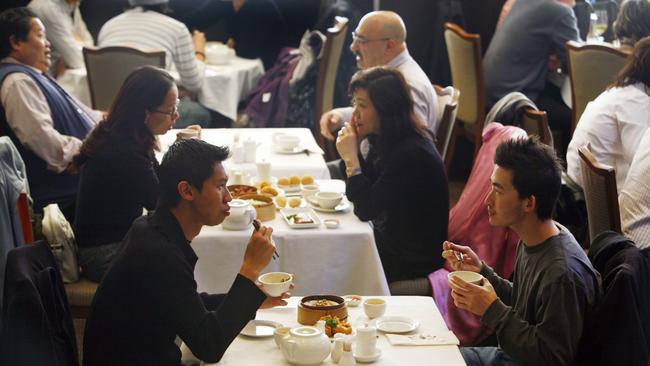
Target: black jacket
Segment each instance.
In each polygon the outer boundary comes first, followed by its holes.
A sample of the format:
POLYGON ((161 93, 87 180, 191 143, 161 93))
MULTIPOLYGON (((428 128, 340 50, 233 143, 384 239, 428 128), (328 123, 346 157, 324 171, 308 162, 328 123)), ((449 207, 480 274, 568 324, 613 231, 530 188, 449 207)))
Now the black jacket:
POLYGON ((31 245, 27 245, 11 250, 7 258, 2 330, 0 337, 0 365, 30 365, 74 366, 78 365, 75 334, 66 294, 56 261, 47 243, 41 241, 31 245))
POLYGON ((650 263, 648 250, 640 251, 633 242, 618 233, 607 231, 597 236, 592 243, 589 254, 589 258, 602 277, 603 297, 585 324, 579 359, 579 364, 590 365, 610 365, 647 366, 650 359, 650 263))

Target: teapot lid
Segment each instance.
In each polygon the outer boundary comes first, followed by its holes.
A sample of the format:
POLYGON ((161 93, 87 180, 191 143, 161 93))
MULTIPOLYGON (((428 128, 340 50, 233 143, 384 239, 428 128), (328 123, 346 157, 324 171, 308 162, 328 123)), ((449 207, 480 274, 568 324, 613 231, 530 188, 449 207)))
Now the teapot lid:
POLYGON ((315 327, 311 326, 303 326, 299 327, 293 328, 290 331, 291 335, 299 337, 310 337, 317 336, 323 333, 322 332, 322 331, 315 327))

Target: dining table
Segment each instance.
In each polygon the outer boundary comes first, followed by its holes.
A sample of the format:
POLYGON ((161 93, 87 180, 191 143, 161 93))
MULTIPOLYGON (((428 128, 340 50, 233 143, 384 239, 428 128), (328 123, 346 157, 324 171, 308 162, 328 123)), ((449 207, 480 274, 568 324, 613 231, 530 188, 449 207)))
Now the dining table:
MULTIPOLYGON (((404 345, 393 345, 389 340, 390 334, 378 331, 377 347, 382 354, 371 364, 376 366, 391 365, 427 366, 434 365, 443 365, 447 366, 466 365, 459 350, 457 338, 450 332, 432 298, 419 296, 372 296, 384 300, 387 305, 384 317, 403 317, 413 322, 415 329, 404 334, 404 345), (422 340, 433 340, 427 345, 417 345, 422 340)), ((247 336, 240 334, 233 341, 219 362, 215 364, 202 364, 206 366, 211 365, 233 366, 238 365, 263 365, 280 366, 289 365, 272 336, 247 336)), ((277 326, 296 327, 301 325, 297 322, 297 310, 301 297, 294 296, 288 299, 288 306, 258 310, 255 320, 264 320, 278 323, 277 326)), ((355 329, 365 325, 376 326, 382 318, 370 319, 364 314, 363 305, 348 308, 348 320, 355 329)), ((185 364, 192 364, 193 356, 183 344, 183 360, 185 364)), ((329 355, 320 365, 335 365, 329 355)), ((362 301, 370 298, 363 296, 362 301)))
MULTIPOLYGON (((205 64, 204 79, 201 87, 197 94, 198 101, 204 106, 223 115, 232 120, 236 120, 239 102, 244 101, 265 72, 261 59, 247 59, 235 56, 227 62, 217 65, 205 64)), ((71 95, 75 97, 88 106, 92 106, 87 77, 87 73, 85 67, 75 69, 69 69, 57 79, 58 83, 71 95)), ((180 83, 180 76, 173 66, 170 72, 177 82, 180 83)))
MULTIPOLYGON (((233 156, 223 162, 226 172, 232 176, 235 171, 242 172, 242 183, 246 184, 255 183, 257 175, 257 162, 265 161, 271 164, 271 177, 275 178, 286 177, 294 175, 302 176, 309 175, 316 179, 330 179, 330 174, 323 156, 323 151, 318 145, 311 131, 306 128, 221 128, 217 129, 207 128, 201 130, 201 139, 215 145, 232 147, 237 143, 242 143, 248 140, 254 141, 257 146, 255 154, 255 160, 245 161, 237 161, 233 156), (300 141, 299 147, 290 151, 283 151, 274 144, 273 137, 279 134, 285 134, 297 136, 300 141)), ((162 156, 177 137, 178 129, 172 129, 160 137, 160 151, 157 155, 158 160, 161 160, 162 156)))
MULTIPOLYGON (((277 212, 275 218, 261 223, 274 229, 272 237, 280 257, 271 261, 262 273, 279 271, 293 273, 295 287, 291 292, 296 295, 304 295, 312 293, 319 293, 373 295, 390 295, 388 285, 376 246, 372 226, 367 222, 361 221, 353 214, 353 203, 344 201, 345 209, 326 212, 303 199, 304 210, 310 208, 322 224, 309 228, 296 228, 290 225, 282 211, 277 212), (339 224, 337 228, 328 228, 322 222, 328 219, 338 220, 339 224)), ((198 236, 193 239, 191 245, 198 258, 195 270, 195 279, 199 291, 211 293, 226 293, 231 286, 240 268, 246 247, 253 230, 252 225, 242 230, 228 230, 221 225, 210 227, 204 226, 198 236)), ((345 183, 340 180, 320 180, 315 181, 321 191, 345 192, 345 183)))

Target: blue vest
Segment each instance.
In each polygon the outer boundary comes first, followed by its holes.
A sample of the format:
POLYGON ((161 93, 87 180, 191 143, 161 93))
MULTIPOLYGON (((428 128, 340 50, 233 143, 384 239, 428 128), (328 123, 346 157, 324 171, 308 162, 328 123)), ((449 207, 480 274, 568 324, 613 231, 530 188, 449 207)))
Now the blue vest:
MULTIPOLYGON (((79 176, 67 172, 57 173, 47 169, 47 163, 31 151, 23 146, 8 124, 4 108, 0 106, 0 130, 7 134, 16 146, 26 166, 31 194, 34 201, 34 208, 39 211, 46 205, 50 203, 67 203, 74 202, 78 186, 79 176)), ((44 95, 51 111, 54 129, 63 135, 73 136, 83 140, 93 126, 90 119, 73 101, 71 97, 55 82, 44 75, 25 65, 10 63, 0 63, 0 87, 8 75, 17 72, 25 73, 31 77, 38 86, 44 95)))

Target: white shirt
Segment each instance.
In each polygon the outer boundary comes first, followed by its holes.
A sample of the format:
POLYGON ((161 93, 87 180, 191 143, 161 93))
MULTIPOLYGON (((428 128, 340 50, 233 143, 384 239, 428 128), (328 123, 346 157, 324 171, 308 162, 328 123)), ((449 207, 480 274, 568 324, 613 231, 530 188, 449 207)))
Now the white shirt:
POLYGON ((648 129, 641 140, 636 153, 630 166, 624 185, 620 188, 619 201, 622 230, 624 234, 635 242, 637 246, 641 249, 650 247, 650 129, 648 129))
POLYGON ((593 101, 588 104, 580 119, 567 150, 567 173, 574 181, 582 187, 582 176, 578 148, 590 142, 592 153, 599 163, 613 167, 616 172, 617 185, 619 192, 625 181, 629 167, 642 137, 650 125, 650 97, 641 82, 621 88, 617 87, 609 89, 602 93, 593 101))
MULTIPOLYGON (((439 124, 436 111, 437 105, 437 96, 433 87, 427 76, 414 59, 410 55, 406 49, 385 65, 386 67, 396 69, 402 73, 411 90, 411 94, 414 101, 414 108, 416 114, 435 135, 439 124)), ((349 107, 339 109, 343 121, 350 121, 352 116, 353 111, 353 107, 349 107)))
POLYGON ((32 0, 28 6, 38 17, 44 24, 46 31, 47 39, 51 42, 53 55, 52 56, 53 64, 57 61, 59 57, 62 57, 68 68, 85 68, 82 51, 83 46, 93 46, 94 42, 81 16, 78 4, 73 6, 65 0, 32 0))
POLYGON ((190 91, 198 92, 203 82, 205 65, 196 59, 194 45, 189 31, 184 24, 166 15, 153 11, 145 11, 142 7, 137 7, 111 19, 102 27, 98 37, 98 43, 99 47, 116 46, 123 46, 132 47, 147 51, 162 50, 166 51, 166 68, 171 69, 172 61, 180 76, 181 84, 190 91))
MULTIPOLYGON (((0 88, 0 99, 5 112, 7 122, 18 139, 25 147, 33 152, 48 164, 48 168, 58 173, 64 171, 77 153, 82 143, 78 138, 61 134, 54 127, 50 109, 45 96, 31 76, 21 72, 15 72, 5 78, 0 88)), ((100 113, 91 110, 79 101, 71 97, 78 107, 87 115, 90 122, 94 125, 101 117, 100 113)), ((12 58, 5 58, 1 62, 20 63, 12 58)))

